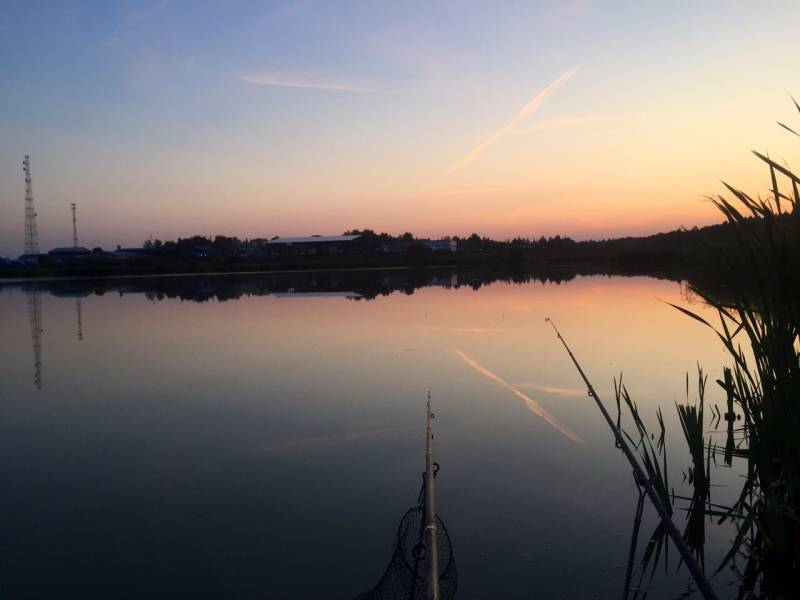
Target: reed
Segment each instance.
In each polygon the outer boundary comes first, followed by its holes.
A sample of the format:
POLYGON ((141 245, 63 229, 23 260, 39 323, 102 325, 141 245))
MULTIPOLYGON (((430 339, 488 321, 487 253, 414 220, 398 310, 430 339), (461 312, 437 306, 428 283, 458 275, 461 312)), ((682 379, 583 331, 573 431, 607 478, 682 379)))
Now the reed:
MULTIPOLYGON (((770 176, 770 196, 755 198, 723 181, 729 196, 710 197, 735 232, 736 248, 731 254, 717 257, 719 271, 727 285, 722 295, 693 284, 692 290, 716 311, 718 319, 714 325, 694 311, 673 304, 675 308, 713 330, 725 348, 731 364, 723 368, 723 377, 717 380, 727 399, 727 439, 723 454, 725 464, 731 465, 735 456, 745 461, 744 483, 733 506, 721 507, 710 502, 712 456, 716 466, 717 447, 705 439, 704 402, 707 378, 698 367, 698 402, 689 404, 689 381, 687 375, 687 402, 676 407, 691 459, 687 477, 694 490, 689 505, 684 539, 702 566, 706 516, 734 523, 737 533, 716 572, 744 556, 745 561, 739 597, 794 598, 800 571, 800 177, 789 168, 756 151, 753 155, 766 166, 770 176), (733 424, 740 415, 742 423, 738 429, 733 424)), ((655 449, 636 406, 621 383, 616 394, 619 412, 624 404, 632 416, 639 456, 661 488, 667 489, 666 454, 662 442, 664 434, 663 415, 659 412, 660 439, 655 449)), ((798 130, 779 122, 781 127, 799 137, 798 130)), ((800 105, 792 99, 799 113, 800 105)))

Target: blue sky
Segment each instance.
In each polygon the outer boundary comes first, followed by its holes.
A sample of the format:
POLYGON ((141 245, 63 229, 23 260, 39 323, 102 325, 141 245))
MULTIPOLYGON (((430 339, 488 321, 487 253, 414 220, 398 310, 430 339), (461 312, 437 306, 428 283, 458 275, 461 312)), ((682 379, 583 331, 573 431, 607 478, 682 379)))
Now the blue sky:
POLYGON ((642 233, 715 220, 701 195, 719 190, 718 179, 739 177, 742 187, 761 185, 762 174, 748 156, 749 148, 768 149, 790 159, 794 146, 773 127, 775 119, 792 119, 787 90, 800 93, 794 49, 800 14, 797 3, 771 3, 768 10, 744 3, 620 2, 70 2, 4 2, 0 40, 0 255, 21 251, 23 206, 22 155, 30 152, 43 248, 69 242, 69 203, 77 202, 82 243, 107 247, 195 233, 253 236, 331 233, 358 226, 435 235, 481 232, 499 237, 561 233, 581 237, 642 233), (577 71, 520 123, 453 173, 448 170, 501 129, 557 78, 577 66, 577 71))

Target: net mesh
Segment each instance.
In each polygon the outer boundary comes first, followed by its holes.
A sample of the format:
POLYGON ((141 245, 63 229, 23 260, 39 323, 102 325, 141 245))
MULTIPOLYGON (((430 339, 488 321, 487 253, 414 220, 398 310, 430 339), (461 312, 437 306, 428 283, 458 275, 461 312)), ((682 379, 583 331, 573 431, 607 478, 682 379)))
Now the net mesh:
MULTIPOLYGON (((408 510, 402 518, 396 532, 391 560, 379 582, 374 588, 358 596, 355 600, 415 600, 424 598, 425 590, 423 574, 423 553, 419 550, 424 547, 423 543, 424 517, 424 485, 419 496, 417 505, 408 510)), ((457 573, 451 540, 443 522, 437 514, 437 537, 440 592, 440 599, 447 600, 454 598, 457 588, 457 573)))

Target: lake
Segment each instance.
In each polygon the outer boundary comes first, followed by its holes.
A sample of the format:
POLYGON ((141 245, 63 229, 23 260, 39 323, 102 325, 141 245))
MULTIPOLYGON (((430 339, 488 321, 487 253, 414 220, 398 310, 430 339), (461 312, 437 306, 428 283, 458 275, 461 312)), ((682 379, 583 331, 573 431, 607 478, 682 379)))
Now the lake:
MULTIPOLYGON (((669 301, 706 314, 708 310, 678 282, 641 277, 496 275, 442 269, 427 271, 368 271, 13 283, 0 286, 0 515, 0 587, 3 597, 50 598, 352 598, 376 585, 391 558, 393 538, 401 516, 416 503, 425 462, 425 402, 430 390, 433 404, 438 511, 449 531, 458 570, 458 598, 622 598, 637 494, 629 466, 545 317, 552 317, 614 416, 613 380, 621 374, 646 421, 657 431, 656 410, 663 408, 672 486, 687 491, 683 474, 691 463, 674 405, 686 399, 686 373, 693 401, 698 362, 710 374, 707 404, 725 409, 715 383, 727 358, 712 332, 668 305, 669 301)), ((650 584, 650 598, 674 598, 688 589, 690 577, 671 547, 668 565, 658 564, 650 584)), ((714 572, 734 535, 729 529, 708 526, 705 553, 707 572, 714 572)), ((738 492, 735 467, 712 482, 714 502, 730 501, 738 492)), ((641 553, 656 522, 652 507, 646 506, 634 572, 639 580, 641 553)), ((736 597, 727 569, 713 580, 720 597, 736 597)), ((686 517, 676 512, 679 530, 686 517)))

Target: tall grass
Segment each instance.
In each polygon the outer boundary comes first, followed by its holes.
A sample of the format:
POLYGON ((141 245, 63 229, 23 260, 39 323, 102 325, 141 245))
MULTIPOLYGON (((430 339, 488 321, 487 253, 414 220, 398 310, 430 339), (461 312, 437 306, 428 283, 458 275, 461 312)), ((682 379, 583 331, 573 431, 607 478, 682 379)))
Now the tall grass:
POLYGON ((740 517, 740 532, 723 566, 741 550, 743 542, 748 539, 748 586, 758 584, 765 597, 787 597, 796 589, 800 568, 800 191, 800 177, 763 154, 753 153, 770 170, 771 198, 754 198, 730 185, 725 184, 733 200, 720 195, 712 199, 736 233, 737 253, 722 260, 732 300, 724 302, 700 289, 694 289, 718 314, 718 323, 714 326, 695 313, 677 307, 715 331, 733 362, 730 370, 719 384, 743 413, 748 476, 737 501, 731 508, 730 515, 740 517))
MULTIPOLYGON (((713 324, 695 312, 679 306, 672 306, 715 331, 731 362, 716 382, 726 393, 727 442, 724 451, 725 463, 730 465, 735 455, 745 460, 746 472, 737 500, 722 512, 709 501, 711 458, 717 452, 704 437, 704 412, 705 376, 699 371, 697 404, 689 404, 687 378, 687 404, 676 406, 691 458, 688 481, 694 486, 684 537, 690 547, 702 557, 706 516, 716 516, 720 522, 733 521, 737 532, 717 571, 744 556, 740 597, 797 598, 800 579, 800 177, 789 168, 756 151, 754 155, 767 169, 770 176, 770 196, 755 198, 723 181, 728 194, 710 198, 733 230, 736 240, 735 252, 718 258, 718 267, 727 286, 722 295, 694 284, 693 291, 715 310, 719 319, 713 324), (734 411, 742 412, 741 440, 734 442, 734 411)), ((632 414, 640 441, 648 437, 635 405, 625 391, 617 393, 632 414)), ((650 456, 652 465, 653 447, 643 444, 642 459, 650 456)), ((800 137, 796 129, 779 122, 783 128, 800 137)), ((659 411, 659 421, 663 436, 663 419, 659 411)), ((800 104, 793 102, 800 113, 800 104)))

